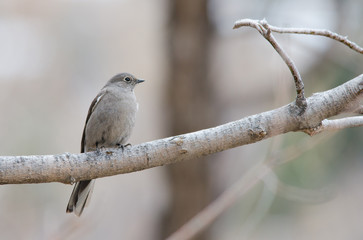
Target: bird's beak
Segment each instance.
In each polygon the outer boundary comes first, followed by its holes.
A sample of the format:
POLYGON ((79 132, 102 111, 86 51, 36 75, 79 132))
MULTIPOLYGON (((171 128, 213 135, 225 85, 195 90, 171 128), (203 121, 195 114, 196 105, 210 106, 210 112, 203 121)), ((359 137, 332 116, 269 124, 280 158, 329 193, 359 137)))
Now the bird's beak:
POLYGON ((136 82, 136 84, 138 84, 144 82, 146 80, 138 79, 136 82))

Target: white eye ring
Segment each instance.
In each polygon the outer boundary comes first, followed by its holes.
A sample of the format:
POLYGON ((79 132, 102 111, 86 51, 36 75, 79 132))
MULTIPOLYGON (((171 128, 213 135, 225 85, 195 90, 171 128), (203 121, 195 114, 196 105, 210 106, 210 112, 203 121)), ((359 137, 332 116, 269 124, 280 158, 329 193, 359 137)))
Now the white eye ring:
POLYGON ((126 82, 130 82, 131 80, 131 78, 129 77, 125 77, 124 80, 126 82))

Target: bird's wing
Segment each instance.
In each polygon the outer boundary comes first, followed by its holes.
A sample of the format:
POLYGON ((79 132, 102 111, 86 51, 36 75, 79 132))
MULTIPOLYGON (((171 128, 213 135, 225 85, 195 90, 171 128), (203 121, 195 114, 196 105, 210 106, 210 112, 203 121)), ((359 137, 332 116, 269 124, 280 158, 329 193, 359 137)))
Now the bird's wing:
POLYGON ((94 99, 91 104, 89 108, 86 120, 84 127, 83 134, 82 133, 81 148, 81 153, 84 153, 85 145, 85 135, 87 124, 89 120, 91 115, 98 104, 103 97, 105 95, 106 91, 101 91, 94 99))

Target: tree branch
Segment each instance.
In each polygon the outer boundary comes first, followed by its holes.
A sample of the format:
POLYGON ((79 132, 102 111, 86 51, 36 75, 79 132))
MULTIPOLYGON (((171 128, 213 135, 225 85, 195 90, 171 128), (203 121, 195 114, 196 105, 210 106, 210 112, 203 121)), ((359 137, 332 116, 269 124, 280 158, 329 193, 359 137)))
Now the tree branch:
POLYGON ((319 127, 324 119, 340 114, 348 108, 351 109, 355 106, 359 106, 363 91, 363 74, 331 90, 315 94, 307 99, 308 106, 305 112, 301 115, 294 111, 294 102, 277 109, 247 117, 212 128, 190 133, 148 142, 123 149, 107 149, 79 154, 66 153, 58 155, 26 156, 6 156, 0 157, 0 184, 40 183, 51 182, 73 183, 77 181, 97 178, 132 172, 195 158, 263 140, 284 133, 294 131, 303 131, 319 127))
POLYGON ((363 116, 356 116, 354 117, 350 117, 339 119, 329 120, 327 119, 323 120, 321 125, 316 128, 311 129, 307 129, 305 132, 310 135, 312 136, 317 134, 323 131, 331 131, 344 129, 346 128, 359 127, 363 126, 363 116))
MULTIPOLYGON (((342 43, 350 48, 355 51, 359 53, 363 54, 363 48, 358 45, 352 41, 348 40, 347 36, 343 36, 328 30, 322 29, 318 29, 296 28, 284 28, 273 26, 269 24, 264 20, 269 28, 272 32, 281 33, 303 34, 315 35, 327 37, 342 43)), ((241 20, 236 21, 233 28, 238 28, 244 26, 250 26, 251 21, 252 22, 262 22, 258 20, 245 19, 241 19, 241 20)))
POLYGON ((340 42, 351 48, 359 53, 363 53, 363 49, 355 43, 340 35, 336 33, 332 32, 328 30, 312 29, 298 28, 282 28, 273 26, 267 23, 266 19, 260 20, 242 19, 235 22, 233 29, 235 29, 246 26, 254 28, 271 44, 281 57, 284 61, 288 67, 294 79, 297 94, 296 101, 297 110, 302 114, 305 111, 307 103, 304 94, 304 85, 300 74, 296 66, 293 61, 283 49, 273 36, 271 32, 284 33, 304 34, 317 35, 324 36, 340 42))
POLYGON ((304 93, 304 84, 300 74, 292 59, 287 54, 276 40, 272 34, 270 26, 266 20, 259 20, 243 19, 236 22, 233 28, 234 29, 244 26, 252 27, 259 31, 259 32, 273 47, 276 50, 288 67, 293 77, 296 89, 297 94, 296 101, 296 105, 298 108, 299 114, 302 114, 305 110, 307 106, 306 99, 304 93))

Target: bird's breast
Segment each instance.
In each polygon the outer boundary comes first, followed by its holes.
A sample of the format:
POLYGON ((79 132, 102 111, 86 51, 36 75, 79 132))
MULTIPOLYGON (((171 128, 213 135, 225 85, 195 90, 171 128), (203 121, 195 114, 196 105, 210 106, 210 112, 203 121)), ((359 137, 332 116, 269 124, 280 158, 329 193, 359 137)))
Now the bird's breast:
POLYGON ((86 146, 88 149, 98 147, 114 147, 118 144, 125 144, 129 137, 134 126, 137 107, 136 99, 134 94, 113 94, 109 93, 104 95, 96 107, 90 117, 86 127, 86 146))

